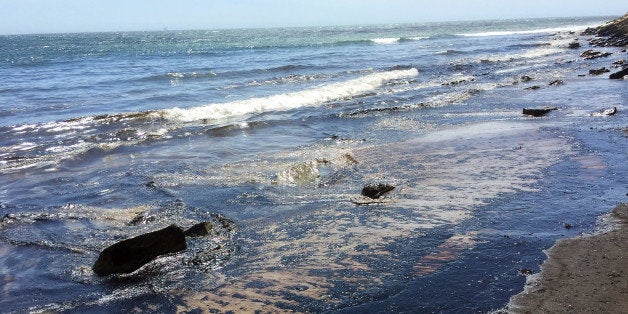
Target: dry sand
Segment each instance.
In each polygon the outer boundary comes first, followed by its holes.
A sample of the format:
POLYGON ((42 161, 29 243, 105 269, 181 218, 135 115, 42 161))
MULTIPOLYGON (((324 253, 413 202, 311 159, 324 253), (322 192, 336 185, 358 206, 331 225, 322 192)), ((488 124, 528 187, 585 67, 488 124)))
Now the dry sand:
POLYGON ((548 252, 548 258, 541 267, 541 273, 529 277, 526 284, 525 291, 513 297, 507 308, 509 312, 518 313, 586 313, 594 312, 605 313, 628 313, 628 204, 621 204, 612 210, 611 216, 619 221, 617 227, 610 231, 595 235, 559 240, 548 252))

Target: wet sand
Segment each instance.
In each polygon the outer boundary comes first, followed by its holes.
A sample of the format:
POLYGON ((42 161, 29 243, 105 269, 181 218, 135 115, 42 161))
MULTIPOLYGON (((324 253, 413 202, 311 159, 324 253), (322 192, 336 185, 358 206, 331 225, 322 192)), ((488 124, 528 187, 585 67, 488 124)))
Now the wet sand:
POLYGON ((628 309, 628 259, 626 255, 628 251, 628 204, 621 204, 612 210, 610 215, 615 222, 612 230, 595 235, 559 240, 548 252, 548 258, 541 267, 541 273, 529 276, 524 291, 512 298, 507 308, 509 312, 518 313, 581 313, 588 312, 611 313, 626 313, 628 309))

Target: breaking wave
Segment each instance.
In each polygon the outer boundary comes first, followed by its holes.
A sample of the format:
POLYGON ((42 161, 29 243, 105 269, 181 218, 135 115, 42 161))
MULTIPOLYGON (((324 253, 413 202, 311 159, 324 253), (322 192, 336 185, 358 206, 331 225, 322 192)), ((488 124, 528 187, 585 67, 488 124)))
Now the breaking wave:
POLYGON ((357 96, 374 90, 392 80, 412 78, 418 75, 418 70, 415 68, 404 70, 398 70, 375 73, 358 78, 342 82, 325 85, 311 89, 295 92, 225 103, 218 103, 189 108, 174 108, 161 110, 153 112, 157 117, 180 122, 188 122, 211 119, 223 119, 273 111, 282 111, 311 106, 317 106, 327 102, 348 97, 357 96))

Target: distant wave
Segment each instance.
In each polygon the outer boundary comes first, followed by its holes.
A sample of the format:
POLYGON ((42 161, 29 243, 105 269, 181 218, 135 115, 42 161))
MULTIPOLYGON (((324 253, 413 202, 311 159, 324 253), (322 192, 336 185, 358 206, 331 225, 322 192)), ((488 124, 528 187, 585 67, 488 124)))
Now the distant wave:
POLYGON ((342 82, 325 85, 316 88, 295 92, 226 103, 218 103, 189 108, 173 108, 154 111, 151 115, 170 120, 184 122, 188 122, 212 119, 222 119, 273 111, 280 111, 309 106, 317 106, 330 101, 360 95, 374 90, 392 80, 411 78, 417 76, 419 71, 415 68, 410 69, 388 71, 371 74, 358 78, 342 82))
POLYGON ((269 68, 261 68, 245 69, 221 72, 208 69, 202 69, 197 71, 179 72, 170 72, 159 74, 146 76, 133 79, 135 81, 156 81, 188 79, 204 79, 218 76, 223 77, 237 77, 246 76, 254 74, 291 72, 295 71, 311 69, 318 67, 308 65, 292 64, 269 68))
POLYGON ((424 39, 428 39, 430 37, 424 37, 418 36, 420 37, 401 37, 381 38, 375 38, 370 40, 370 42, 377 44, 392 44, 402 42, 415 41, 424 39))
POLYGON ((554 28, 549 28, 529 30, 503 31, 494 31, 471 33, 466 33, 454 34, 458 36, 473 37, 501 36, 513 35, 522 34, 533 34, 552 33, 557 32, 572 31, 583 30, 589 27, 594 27, 598 25, 575 25, 573 26, 569 26, 554 28))

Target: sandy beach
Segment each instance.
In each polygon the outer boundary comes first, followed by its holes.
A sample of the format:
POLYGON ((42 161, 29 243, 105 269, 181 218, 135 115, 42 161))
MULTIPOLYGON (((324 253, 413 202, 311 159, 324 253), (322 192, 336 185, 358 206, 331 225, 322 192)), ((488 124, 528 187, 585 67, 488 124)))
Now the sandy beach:
POLYGON ((611 211, 610 218, 613 229, 599 234, 560 240, 547 252, 548 258, 541 267, 541 273, 528 276, 525 291, 513 297, 508 307, 509 312, 518 313, 582 313, 589 312, 612 313, 625 313, 628 308, 628 264, 626 260, 626 253, 628 249, 628 204, 620 204, 611 211))

